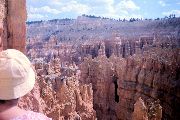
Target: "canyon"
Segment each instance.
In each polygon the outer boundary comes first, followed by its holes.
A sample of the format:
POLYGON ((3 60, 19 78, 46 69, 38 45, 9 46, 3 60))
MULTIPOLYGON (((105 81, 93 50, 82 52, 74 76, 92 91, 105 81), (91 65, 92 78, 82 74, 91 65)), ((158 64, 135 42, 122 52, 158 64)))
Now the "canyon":
POLYGON ((178 74, 179 64, 179 57, 178 59, 179 50, 163 50, 159 49, 157 50, 152 50, 150 53, 149 51, 141 55, 135 55, 131 57, 125 58, 119 58, 115 56, 111 56, 108 60, 105 56, 99 56, 93 59, 89 58, 82 63, 81 66, 82 76, 80 80, 83 83, 92 83, 93 87, 94 94, 94 108, 97 113, 97 117, 100 119, 120 119, 124 120, 130 119, 134 109, 134 105, 140 96, 144 101, 153 100, 151 101, 159 99, 162 107, 162 113, 163 111, 162 118, 165 119, 179 119, 177 111, 178 111, 178 104, 179 106, 178 97, 178 93, 179 89, 177 85, 178 81, 178 77, 179 73, 178 74))
POLYGON ((35 87, 31 92, 20 99, 18 103, 19 107, 24 109, 42 113, 55 120, 145 120, 179 120, 180 118, 180 54, 180 23, 180 18, 172 18, 167 20, 149 21, 123 22, 114 20, 97 18, 90 18, 86 16, 80 16, 75 20, 68 19, 44 21, 30 22, 25 23, 26 19, 26 0, 0 0, 0 17, 0 51, 9 48, 17 49, 23 52, 29 57, 36 71, 37 77, 35 87), (26 35, 26 26, 27 28, 27 38, 26 35))

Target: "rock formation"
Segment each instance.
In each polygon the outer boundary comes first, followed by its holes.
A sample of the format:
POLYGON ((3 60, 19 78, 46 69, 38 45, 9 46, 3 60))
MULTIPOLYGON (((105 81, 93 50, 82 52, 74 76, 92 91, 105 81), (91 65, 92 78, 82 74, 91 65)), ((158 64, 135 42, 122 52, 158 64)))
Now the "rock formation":
MULTIPOLYGON (((93 120, 97 119, 102 120, 158 120, 162 119, 173 120, 179 120, 180 92, 179 79, 180 71, 180 51, 178 47, 179 37, 178 29, 179 18, 169 19, 165 21, 170 21, 167 27, 172 29, 171 25, 176 21, 176 28, 168 31, 160 26, 162 30, 157 36, 153 29, 156 29, 156 22, 152 23, 146 21, 137 29, 137 24, 121 31, 121 27, 126 24, 130 25, 131 23, 124 23, 117 21, 102 19, 97 18, 93 19, 81 17, 77 20, 59 20, 49 21, 45 23, 61 26, 56 28, 50 25, 49 29, 43 29, 47 26, 41 22, 29 23, 29 35, 34 35, 29 37, 28 36, 27 54, 33 62, 37 75, 37 81, 34 88, 30 93, 19 100, 19 106, 27 110, 31 110, 43 113, 55 120, 62 120, 67 119, 72 120, 76 119, 89 120, 93 120), (114 37, 112 35, 113 29, 122 34, 122 35, 114 37), (68 41, 66 40, 78 42, 69 44, 58 41, 68 41), (40 25, 42 29, 34 29, 35 25, 40 25), (31 33, 31 29, 38 31, 35 35, 31 33), (133 29, 133 35, 126 34, 133 29), (43 30, 51 31, 50 35, 43 30), (63 33, 65 36, 59 36, 58 33, 63 33), (151 29, 147 29, 149 25, 153 25, 151 29), (145 32, 151 34, 144 36, 145 32), (116 23, 114 27, 111 23, 116 23), (42 36, 37 35, 42 32, 42 36), (141 32, 134 31, 138 29, 141 32), (74 62, 78 63, 78 67, 74 62), (63 31, 66 27, 68 29, 63 31), (82 36, 82 30, 84 33, 82 36)), ((0 51, 4 49, 11 48, 18 49, 25 53, 25 40, 26 28, 25 24, 26 18, 26 0, 0 0, 0 51)), ((162 23, 164 21, 158 21, 157 23, 162 23)))
POLYGON ((148 116, 147 111, 148 113, 147 107, 146 107, 144 102, 140 97, 136 102, 134 106, 134 110, 132 119, 135 120, 148 120, 148 116))
MULTIPOLYGON (((179 70, 179 48, 173 47, 175 42, 173 42, 170 40, 162 40, 158 37, 145 37, 141 37, 138 41, 133 42, 132 40, 108 41, 99 41, 95 44, 89 43, 84 44, 77 47, 70 47, 64 44, 60 44, 64 48, 60 47, 57 49, 50 47, 53 49, 48 51, 48 56, 43 53, 42 53, 41 49, 38 49, 39 42, 35 43, 33 47, 28 52, 32 57, 34 52, 35 54, 33 58, 39 58, 43 59, 46 61, 50 61, 47 65, 45 62, 45 68, 36 70, 38 75, 45 74, 49 76, 57 75, 56 72, 63 79, 72 75, 75 74, 72 70, 68 71, 69 66, 73 60, 76 60, 76 63, 80 63, 80 84, 92 84, 93 94, 93 107, 96 111, 98 119, 132 119, 132 114, 134 110, 134 104, 140 96, 144 100, 150 99, 153 100, 160 99, 160 103, 162 107, 162 119, 174 119, 178 118, 178 112, 175 104, 179 104, 178 96, 179 92, 178 84, 179 76, 178 78, 179 70), (170 111, 167 111, 167 108, 170 108, 170 111), (169 72, 170 68, 173 73, 169 72), (57 67, 52 67, 56 64, 57 67), (168 83, 163 83, 164 80, 168 83), (47 57, 50 57, 46 60, 47 57)), ((47 45, 42 45, 43 49, 49 46, 47 45)), ((51 86, 56 86, 56 83, 51 86)), ((56 44, 54 41, 52 44, 56 44)))
POLYGON ((162 116, 162 108, 159 103, 157 99, 157 101, 153 101, 152 103, 152 101, 146 104, 145 103, 141 98, 141 96, 136 102, 134 105, 134 111, 132 116, 132 120, 161 120, 162 116))
POLYGON ((180 59, 179 56, 180 52, 179 49, 156 49, 144 53, 143 55, 134 55, 130 57, 126 58, 119 58, 113 55, 108 59, 104 56, 99 56, 93 59, 91 57, 87 58, 83 62, 80 67, 81 72, 81 76, 80 83, 92 83, 92 87, 94 92, 93 96, 93 100, 94 108, 97 114, 97 118, 101 120, 112 119, 124 119, 128 120, 132 118, 132 114, 134 110, 134 104, 140 96, 145 100, 149 99, 154 100, 159 99, 162 107, 162 119, 179 119, 178 105, 180 104, 179 97, 179 84, 178 86, 179 78, 180 59))
POLYGON ((19 102, 19 106, 27 110, 31 110, 44 113, 46 115, 54 120, 62 120, 67 119, 74 120, 78 119, 87 120, 95 120, 96 118, 96 113, 93 108, 93 96, 92 85, 90 84, 79 84, 79 79, 78 81, 79 76, 77 68, 77 66, 73 65, 67 66, 62 68, 58 65, 60 64, 57 59, 55 60, 51 59, 50 63, 46 64, 45 61, 40 60, 36 60, 35 64, 34 65, 37 72, 37 81, 35 86, 31 93, 21 98, 19 102), (58 70, 56 69, 59 68, 58 70))
POLYGON ((7 14, 6 1, 4 0, 0 0, 0 12, 1 10, 0 15, 0 50, 3 50, 3 45, 4 47, 7 43, 7 27, 6 20, 7 14))
POLYGON ((26 0, 0 0, 0 37, 0 50, 6 49, 9 48, 13 49, 11 48, 17 49, 23 52, 25 52, 26 36, 26 22, 25 24, 27 14, 26 13, 26 0))
MULTIPOLYGON (((20 107, 25 109, 43 113, 55 120, 63 119, 71 119, 96 120, 96 113, 93 109, 93 93, 91 84, 79 84, 78 80, 79 74, 75 75, 76 72, 71 69, 67 68, 64 70, 60 70, 60 67, 58 59, 54 59, 49 63, 44 64, 42 60, 38 60, 35 64, 35 68, 37 72, 38 77, 34 89, 27 95, 20 99, 19 104, 20 107), (63 76, 64 77, 60 76, 62 71, 63 76)), ((17 49, 25 53, 26 25, 25 23, 26 19, 26 0, 0 0, 0 50, 14 48, 12 49, 17 49)), ((35 51, 34 54, 38 54, 35 51)), ((34 57, 39 57, 38 55, 34 57)))

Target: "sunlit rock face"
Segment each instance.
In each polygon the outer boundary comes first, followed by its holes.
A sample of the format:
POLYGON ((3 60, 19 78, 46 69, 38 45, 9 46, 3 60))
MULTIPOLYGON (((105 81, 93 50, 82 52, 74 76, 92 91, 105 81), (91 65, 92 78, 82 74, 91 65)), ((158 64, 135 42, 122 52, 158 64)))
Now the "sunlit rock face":
POLYGON ((0 50, 14 48, 12 49, 17 49, 23 52, 25 52, 26 34, 26 24, 25 22, 27 17, 26 10, 26 0, 0 0, 0 37, 0 50))
POLYGON ((62 68, 58 65, 60 64, 56 58, 48 63, 47 63, 41 60, 36 60, 36 62, 34 65, 37 72, 37 77, 36 84, 33 90, 27 95, 23 97, 19 100, 19 106, 24 109, 29 110, 31 110, 43 113, 54 120, 61 120, 67 119, 74 120, 78 119, 87 120, 95 120, 96 118, 96 113, 93 108, 93 94, 92 85, 90 84, 80 84, 78 78, 79 80, 79 74, 77 68, 77 66, 73 64, 62 68))
MULTIPOLYGON (((35 37, 32 33, 31 40, 27 46, 28 52, 27 54, 33 62, 37 75, 37 80, 34 89, 27 95, 20 99, 18 105, 24 109, 43 113, 54 120, 62 120, 67 119, 72 120, 76 119, 89 120, 93 120, 97 119, 102 120, 158 120, 162 119, 167 120, 179 120, 180 92, 180 77, 180 50, 175 48, 180 45, 178 37, 160 34, 160 36, 154 35, 155 26, 152 30, 146 27, 143 29, 139 29, 141 34, 137 34, 136 27, 132 29, 124 29, 122 33, 128 33, 128 31, 136 31, 135 37, 130 34, 127 36, 132 36, 131 39, 113 38, 103 41, 103 37, 111 36, 113 26, 107 26, 108 31, 105 31, 105 28, 100 26, 108 21, 104 20, 102 24, 97 20, 89 22, 90 19, 82 18, 78 18, 77 22, 64 20, 66 26, 62 27, 61 24, 56 32, 52 25, 49 29, 53 30, 55 34, 48 37, 49 42, 44 43, 38 33, 49 34, 45 32, 47 25, 40 22, 42 27, 38 27, 38 29, 34 29, 33 25, 30 25, 29 30, 35 30, 36 35, 35 37), (81 42, 76 41, 78 44, 77 46, 66 44, 59 45, 56 33, 71 28, 67 26, 74 24, 74 23, 79 26, 79 32, 76 33, 74 28, 69 29, 67 36, 58 38, 63 41, 71 40, 73 41, 80 37, 81 42), (80 71, 75 64, 71 64, 75 59, 78 63, 82 62, 80 65, 80 71), (82 30, 88 30, 88 36, 82 36, 82 30), (90 38, 99 41, 97 42, 82 42, 85 40, 90 40, 90 38), (145 33, 144 30, 148 33, 151 32, 150 36, 140 36, 145 33), (88 25, 86 29, 83 28, 82 23, 84 23, 88 25), (103 31, 99 38, 95 38, 99 35, 99 31, 103 31), (149 50, 155 47, 156 50, 149 50), (160 102, 156 102, 159 98, 160 102)), ((25 24, 26 18, 26 0, 0 0, 0 51, 4 49, 11 48, 17 49, 23 52, 25 51, 25 40, 26 28, 25 24)), ((114 28, 121 29, 121 24, 117 23, 114 28)), ((172 20, 179 23, 179 18, 172 20)), ((61 21, 55 20, 57 23, 62 24, 61 21)), ((169 31, 176 33, 176 31, 170 30, 169 31)), ((163 21, 156 22, 162 23, 163 21)))
POLYGON ((141 55, 136 55, 126 58, 118 58, 113 55, 109 59, 104 56, 99 56, 93 59, 90 57, 86 58, 80 66, 81 72, 81 76, 80 83, 92 83, 92 87, 94 92, 93 96, 93 100, 94 108, 96 111, 98 119, 121 119, 123 120, 128 119, 128 120, 132 119, 132 114, 134 110, 134 105, 138 98, 140 97, 146 101, 147 99, 154 100, 159 99, 162 107, 162 119, 179 119, 178 107, 180 103, 178 99, 179 99, 179 76, 180 72, 179 69, 180 57, 180 53, 179 49, 158 49, 154 50, 151 50, 151 52, 145 52, 141 55))
POLYGON ((139 98, 134 105, 134 110, 132 118, 134 120, 148 120, 148 113, 147 115, 148 110, 144 102, 141 98, 139 98))
POLYGON ((159 105, 159 100, 155 101, 146 101, 146 105, 145 103, 141 98, 140 96, 139 100, 138 98, 136 102, 134 105, 134 111, 132 115, 132 120, 161 120, 162 118, 162 108, 160 104, 159 105))
POLYGON ((26 37, 26 24, 25 22, 27 18, 26 5, 26 0, 8 0, 8 7, 7 11, 8 13, 7 18, 8 34, 8 48, 13 48, 17 49, 21 51, 25 51, 26 37))
POLYGON ((4 0, 0 0, 0 12, 1 10, 0 15, 0 51, 3 50, 3 46, 7 46, 7 26, 6 22, 7 18, 7 12, 6 1, 4 0))

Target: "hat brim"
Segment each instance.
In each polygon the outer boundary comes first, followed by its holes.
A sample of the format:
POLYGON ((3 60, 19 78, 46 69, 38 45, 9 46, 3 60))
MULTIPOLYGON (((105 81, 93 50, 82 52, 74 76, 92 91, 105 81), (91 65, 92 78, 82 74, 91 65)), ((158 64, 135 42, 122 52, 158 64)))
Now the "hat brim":
POLYGON ((26 79, 24 80, 26 81, 21 84, 14 86, 4 86, 2 87, 1 85, 0 90, 0 100, 10 100, 19 98, 25 95, 30 92, 33 88, 35 83, 35 73, 32 68, 30 68, 29 73, 27 77, 28 78, 23 78, 21 79, 26 79))

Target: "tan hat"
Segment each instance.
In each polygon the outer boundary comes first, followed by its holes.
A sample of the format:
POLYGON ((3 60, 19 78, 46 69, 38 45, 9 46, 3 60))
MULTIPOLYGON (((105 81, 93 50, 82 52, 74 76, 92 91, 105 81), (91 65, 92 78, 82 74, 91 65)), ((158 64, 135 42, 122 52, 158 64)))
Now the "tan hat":
POLYGON ((28 58, 21 52, 17 50, 13 49, 10 49, 0 52, 0 100, 9 100, 18 98, 23 96, 32 90, 34 86, 35 82, 35 72, 34 72, 30 62, 28 58))

